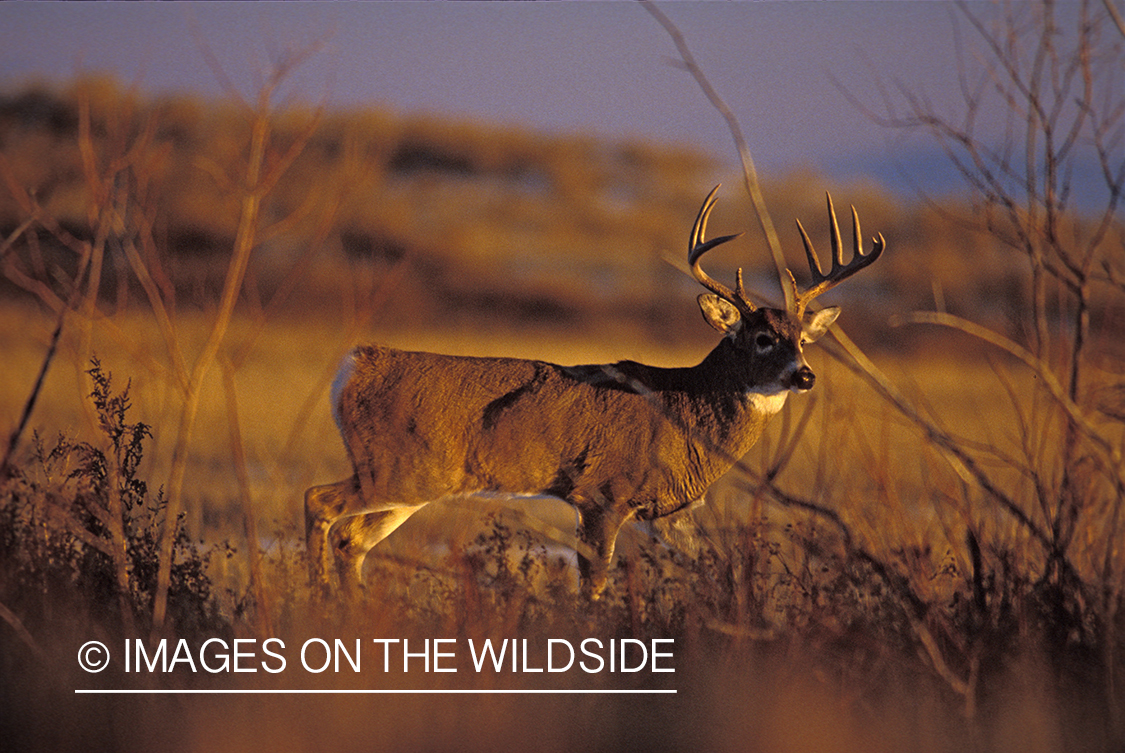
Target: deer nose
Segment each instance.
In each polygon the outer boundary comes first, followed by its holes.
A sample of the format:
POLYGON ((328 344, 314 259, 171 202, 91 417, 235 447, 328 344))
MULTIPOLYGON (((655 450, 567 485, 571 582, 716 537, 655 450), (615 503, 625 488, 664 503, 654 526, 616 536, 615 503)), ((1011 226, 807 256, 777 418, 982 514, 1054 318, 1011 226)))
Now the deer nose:
POLYGON ((792 388, 802 391, 806 391, 812 388, 816 379, 815 375, 809 367, 806 365, 799 368, 794 374, 792 380, 792 388))

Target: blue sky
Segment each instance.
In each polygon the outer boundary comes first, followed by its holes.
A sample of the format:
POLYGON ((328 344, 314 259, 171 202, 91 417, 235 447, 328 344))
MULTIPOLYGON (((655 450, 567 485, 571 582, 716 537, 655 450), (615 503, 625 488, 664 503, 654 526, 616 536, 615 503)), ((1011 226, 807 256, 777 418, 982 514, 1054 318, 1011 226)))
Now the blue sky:
MULTIPOLYGON (((696 145, 733 164, 736 155, 725 125, 687 73, 670 63, 676 53, 670 38, 638 3, 619 2, 496 3, 340 2, 272 3, 0 3, 0 87, 9 88, 28 80, 64 81, 79 72, 104 72, 153 92, 184 91, 217 96, 221 87, 199 50, 206 45, 239 89, 249 94, 280 51, 324 43, 289 82, 288 95, 310 102, 350 106, 381 105, 403 112, 436 113, 554 132, 625 136, 696 145)), ((880 88, 901 86, 930 99, 939 110, 958 118, 957 53, 952 31, 959 14, 951 3, 935 0, 920 2, 679 2, 659 6, 681 29, 704 71, 740 119, 760 170, 779 173, 804 166, 842 178, 867 175, 892 183, 898 170, 916 182, 938 182, 928 142, 881 128, 849 102, 841 88, 879 108, 880 88)), ((999 132, 1002 122, 985 114, 981 127, 999 132)), ((973 3, 974 10, 989 14, 991 5, 973 3)), ((972 39, 961 19, 963 37, 972 39)))

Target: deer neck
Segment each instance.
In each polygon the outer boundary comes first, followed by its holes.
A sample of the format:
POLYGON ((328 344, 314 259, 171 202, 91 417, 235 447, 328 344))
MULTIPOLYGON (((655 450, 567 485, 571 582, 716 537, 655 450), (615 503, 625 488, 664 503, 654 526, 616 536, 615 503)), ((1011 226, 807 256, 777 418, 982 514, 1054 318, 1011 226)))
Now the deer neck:
POLYGON ((685 425, 705 434, 716 449, 735 458, 740 457, 755 443, 770 419, 781 410, 790 390, 766 389, 755 383, 753 368, 744 362, 744 356, 727 340, 723 340, 699 365, 681 370, 674 375, 680 389, 665 392, 664 397, 670 409, 680 414, 685 425))
POLYGON ((777 388, 777 378, 767 379, 760 375, 754 364, 748 362, 745 355, 728 338, 724 338, 700 364, 690 369, 693 373, 690 382, 700 386, 701 396, 716 402, 734 402, 749 412, 763 414, 767 419, 778 412, 784 404, 790 390, 777 388))

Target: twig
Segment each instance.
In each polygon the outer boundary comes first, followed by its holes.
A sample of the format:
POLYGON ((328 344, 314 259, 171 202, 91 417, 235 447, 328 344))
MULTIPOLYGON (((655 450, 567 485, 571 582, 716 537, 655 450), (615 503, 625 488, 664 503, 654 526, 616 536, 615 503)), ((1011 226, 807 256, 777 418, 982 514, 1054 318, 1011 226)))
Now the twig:
POLYGON ((712 85, 696 61, 679 29, 649 0, 640 0, 642 5, 660 24, 672 39, 680 56, 683 68, 689 72, 712 105, 724 119, 733 139, 741 161, 746 189, 773 258, 780 285, 785 296, 787 309, 792 307, 792 292, 788 284, 786 265, 780 242, 764 200, 753 159, 739 121, 712 85))
POLYGON ((997 347, 1015 357, 1032 369, 1054 399, 1066 412, 1071 421, 1083 430, 1085 434, 1104 454, 1109 466, 1115 470, 1119 486, 1125 484, 1125 468, 1120 447, 1111 440, 1101 435, 1085 416, 1063 386, 1043 361, 1013 341, 986 327, 950 314, 937 312, 916 312, 910 315, 897 318, 897 322, 926 323, 940 325, 957 329, 997 347))
POLYGON ((1125 18, 1119 10, 1115 7, 1113 0, 1103 0, 1103 4, 1117 29, 1124 38, 1125 36, 1125 18))
POLYGON ((0 602, 0 619, 3 619, 13 630, 16 634, 38 659, 45 661, 48 659, 46 654, 23 624, 16 614, 11 611, 6 605, 0 602))
POLYGON ((153 636, 157 637, 164 629, 170 583, 176 518, 183 504, 183 492, 189 447, 203 391, 203 383, 225 341, 246 276, 252 251, 260 241, 260 213, 263 200, 314 133, 311 128, 305 130, 283 155, 276 166, 267 161, 272 131, 273 97, 286 77, 316 49, 314 45, 305 49, 287 54, 278 62, 259 92, 251 123, 251 136, 245 172, 239 185, 242 192, 239 222, 216 317, 212 324, 208 338, 191 371, 186 385, 167 489, 168 510, 160 545, 160 557, 153 611, 153 636))
POLYGON ((251 582, 251 590, 254 595, 257 633, 261 637, 272 635, 270 620, 271 609, 263 584, 260 544, 257 529, 257 522, 250 493, 247 465, 238 412, 237 396, 234 381, 234 368, 227 358, 222 360, 222 372, 226 397, 231 449, 239 490, 239 499, 243 517, 251 582))
POLYGON ((68 310, 64 308, 59 312, 56 324, 52 334, 50 343, 33 387, 26 401, 18 423, 9 438, 3 459, 0 463, 0 480, 7 478, 9 466, 11 460, 36 404, 50 366, 57 351, 57 346, 61 335, 68 310))
MULTIPOLYGON (((65 304, 59 306, 56 323, 47 351, 32 389, 26 401, 18 423, 9 438, 2 461, 0 461, 0 480, 7 477, 9 465, 40 395, 49 368, 54 359, 67 315, 75 305, 81 293, 83 278, 87 270, 90 257, 87 246, 83 246, 85 251, 80 258, 79 268, 73 282, 65 304)), ((40 219, 36 212, 6 239, 0 259, 7 255, 14 246, 15 242, 34 223, 40 219)))

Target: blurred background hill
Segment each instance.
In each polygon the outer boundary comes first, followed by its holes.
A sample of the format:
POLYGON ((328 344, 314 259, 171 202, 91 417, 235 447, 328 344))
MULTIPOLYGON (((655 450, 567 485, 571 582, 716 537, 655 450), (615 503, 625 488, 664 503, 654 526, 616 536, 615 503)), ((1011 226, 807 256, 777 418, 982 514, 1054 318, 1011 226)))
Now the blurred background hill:
MULTIPOLYGON (((252 260, 251 286, 260 304, 285 287, 283 312, 298 315, 340 301, 340 277, 373 276, 388 281, 380 324, 386 328, 465 325, 489 327, 527 325, 584 329, 618 324, 664 342, 697 335, 702 322, 691 311, 698 286, 679 270, 689 227, 705 192, 718 181, 726 182, 710 233, 749 232, 711 256, 716 273, 730 277, 742 265, 753 290, 777 300, 776 275, 737 176, 726 173, 716 157, 682 145, 551 134, 439 116, 400 114, 381 108, 315 110, 296 106, 274 117, 274 140, 283 147, 312 134, 265 205, 264 219, 287 220, 266 233, 252 260)), ((8 190, 0 192, 0 231, 10 236, 26 217, 31 200, 75 238, 89 238, 96 223, 88 215, 93 188, 83 164, 115 152, 113 141, 144 139, 147 157, 137 176, 141 204, 163 279, 182 303, 209 299, 221 284, 240 213, 224 168, 241 157, 249 140, 247 113, 223 101, 189 97, 142 97, 109 78, 85 78, 64 86, 31 85, 0 95, 0 147, 8 190), (89 110, 93 156, 80 149, 80 111, 89 110)), ((841 185, 807 169, 767 179, 764 190, 794 272, 806 270, 793 220, 800 218, 827 259, 826 189, 833 190, 847 234, 846 204, 857 206, 867 235, 882 232, 891 246, 887 260, 843 294, 860 303, 847 323, 872 347, 885 340, 888 313, 933 307, 936 298, 952 312, 972 312, 999 326, 1018 326, 1025 301, 1018 270, 1005 269, 995 240, 952 223, 941 209, 888 193, 868 181, 841 185)), ((111 246, 101 292, 105 300, 123 307, 138 294, 124 258, 111 246)), ((56 237, 41 235, 28 265, 73 267, 76 257, 56 237)), ((6 296, 18 290, 5 280, 6 296)))

